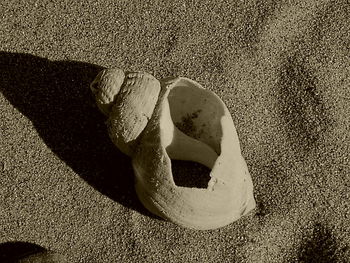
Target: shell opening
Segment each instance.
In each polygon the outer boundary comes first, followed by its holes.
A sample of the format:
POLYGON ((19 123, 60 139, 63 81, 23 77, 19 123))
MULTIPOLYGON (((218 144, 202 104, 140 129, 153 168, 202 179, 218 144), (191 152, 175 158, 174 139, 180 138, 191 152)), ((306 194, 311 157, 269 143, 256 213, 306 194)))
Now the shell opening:
POLYGON ((211 179, 210 175, 211 169, 201 164, 195 162, 178 160, 171 160, 171 164, 172 172, 173 179, 176 186, 192 188, 201 188, 205 189, 208 188, 208 184, 211 179))
POLYGON ((174 182, 176 186, 203 188, 207 188, 210 180, 210 172, 217 158, 221 152, 221 142, 222 134, 221 119, 225 113, 220 99, 213 93, 198 86, 190 81, 181 79, 171 89, 168 96, 169 105, 171 118, 175 126, 182 132, 188 136, 205 144, 210 147, 211 151, 215 154, 214 160, 206 162, 206 159, 213 159, 212 154, 201 153, 200 159, 205 161, 201 164, 192 160, 179 158, 181 161, 172 159, 172 170, 174 182))

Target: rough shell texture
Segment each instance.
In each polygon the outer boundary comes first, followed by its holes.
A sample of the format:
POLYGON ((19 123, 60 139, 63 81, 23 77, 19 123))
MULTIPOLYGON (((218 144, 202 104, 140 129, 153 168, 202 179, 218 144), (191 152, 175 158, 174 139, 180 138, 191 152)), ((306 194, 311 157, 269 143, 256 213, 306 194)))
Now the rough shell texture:
POLYGON ((139 136, 146 126, 153 113, 154 108, 158 99, 159 93, 161 88, 158 80, 148 73, 129 73, 126 75, 126 79, 115 101, 107 123, 110 137, 114 143, 121 151, 128 155, 132 155, 138 143, 139 136))
POLYGON ((116 96, 118 94, 121 87, 124 81, 125 76, 124 72, 120 69, 116 68, 107 69, 103 70, 99 73, 91 84, 90 87, 95 97, 97 105, 101 112, 108 116, 110 112, 116 96))
POLYGON ((136 191, 139 198, 145 207, 155 214, 185 227, 204 230, 222 227, 236 220, 250 211, 255 207, 255 201, 253 195, 253 185, 245 162, 241 154, 238 138, 231 116, 223 102, 213 93, 204 89, 197 83, 185 78, 177 78, 165 83, 153 115, 146 128, 139 146, 132 161, 136 177, 136 191), (171 118, 175 122, 188 114, 198 114, 194 125, 201 131, 195 135, 196 139, 209 146, 218 153, 210 174, 211 178, 206 189, 180 187, 175 185, 172 175, 171 162, 167 151, 168 141, 176 138, 169 138, 169 133, 165 132, 171 118))
POLYGON ((121 69, 114 68, 101 71, 90 86, 95 95, 97 104, 99 108, 105 115, 109 117, 107 123, 110 138, 117 147, 124 153, 128 155, 132 154, 138 142, 139 137, 151 117, 159 95, 160 89, 160 82, 148 73, 134 72, 124 73, 121 69))

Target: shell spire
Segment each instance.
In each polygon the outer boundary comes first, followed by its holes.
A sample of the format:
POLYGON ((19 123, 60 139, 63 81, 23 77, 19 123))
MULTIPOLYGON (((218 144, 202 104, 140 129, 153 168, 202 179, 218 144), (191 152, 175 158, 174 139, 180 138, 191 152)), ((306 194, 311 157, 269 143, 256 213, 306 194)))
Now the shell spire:
POLYGON ((125 72, 116 68, 104 70, 100 72, 90 86, 95 96, 97 104, 102 113, 109 117, 107 123, 109 135, 114 144, 124 153, 130 156, 132 155, 138 142, 139 136, 147 124, 152 115, 161 88, 158 80, 148 73, 136 72, 125 72))

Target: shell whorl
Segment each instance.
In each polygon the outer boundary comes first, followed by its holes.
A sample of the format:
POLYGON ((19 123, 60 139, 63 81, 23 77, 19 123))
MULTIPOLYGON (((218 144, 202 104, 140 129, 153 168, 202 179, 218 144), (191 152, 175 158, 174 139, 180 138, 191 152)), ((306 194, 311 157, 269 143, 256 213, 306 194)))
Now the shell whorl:
POLYGON ((125 74, 123 70, 116 68, 112 68, 110 69, 106 69, 101 71, 90 85, 90 88, 94 95, 96 100, 97 105, 101 112, 107 116, 109 116, 113 104, 116 96, 119 92, 123 83, 125 78, 125 74))
POLYGON ((124 153, 130 156, 132 155, 138 142, 139 136, 146 126, 153 113, 154 108, 157 102, 161 87, 159 81, 150 74, 141 72, 126 72, 116 67, 111 69, 106 69, 100 72, 90 86, 93 93, 95 94, 96 102, 101 112, 108 116, 107 124, 109 135, 114 144, 124 153))

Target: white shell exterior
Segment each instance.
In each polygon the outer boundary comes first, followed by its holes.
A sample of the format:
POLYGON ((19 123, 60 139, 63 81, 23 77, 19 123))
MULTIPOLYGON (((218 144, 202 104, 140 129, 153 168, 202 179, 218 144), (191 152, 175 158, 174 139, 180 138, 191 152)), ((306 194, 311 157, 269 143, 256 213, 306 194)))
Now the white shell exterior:
POLYGON ((114 143, 121 151, 130 156, 132 155, 138 142, 139 136, 146 126, 152 115, 155 106, 157 102, 160 90, 161 89, 159 81, 151 75, 147 73, 135 72, 137 73, 130 73, 126 74, 126 78, 122 87, 115 101, 107 122, 108 130, 111 139, 114 143))
MULTIPOLYGON (((110 99, 99 108, 109 116, 107 124, 111 139, 121 151, 131 156, 135 175, 135 186, 138 197, 144 206, 153 213, 163 218, 185 227, 203 230, 222 227, 238 219, 256 207, 253 195, 253 184, 245 161, 242 157, 237 133, 230 114, 227 108, 220 98, 194 81, 186 78, 175 78, 159 81, 149 74, 145 73, 126 73, 123 81, 108 81, 98 76, 94 82, 112 83, 113 84, 122 82, 121 87, 112 87, 106 88, 106 85, 99 85, 112 93, 113 100, 110 99), (206 189, 176 186, 172 174, 171 159, 191 160, 205 165, 211 169, 210 180, 206 189), (175 124, 182 121, 188 115, 192 116, 190 129, 184 133, 177 128, 175 124)), ((96 95, 101 93, 98 88, 92 89, 96 95)), ((97 104, 101 103, 97 95, 97 104)), ((119 77, 123 75, 116 71, 119 77)))
POLYGON ((136 190, 139 198, 145 207, 155 214, 185 227, 202 230, 213 229, 224 226, 238 219, 256 207, 253 195, 253 184, 245 162, 241 154, 238 138, 230 113, 222 101, 213 93, 202 88, 198 83, 186 78, 177 78, 165 83, 153 116, 145 130, 141 143, 133 158, 132 162, 136 177, 136 190), (198 125, 206 124, 207 130, 201 133, 198 139, 214 148, 219 154, 210 173, 211 178, 206 189, 180 187, 175 185, 172 175, 171 162, 164 144, 167 139, 163 132, 163 125, 169 117, 166 110, 168 101, 170 104, 170 110, 173 121, 185 114, 187 109, 190 113, 199 109, 203 110, 198 113, 198 125))
POLYGON ((124 81, 125 77, 124 71, 120 69, 116 68, 107 69, 103 70, 99 73, 91 84, 90 88, 95 96, 96 103, 101 112, 107 116, 109 115, 116 96, 119 92, 122 85, 124 81))
POLYGON ((114 144, 124 153, 131 156, 138 142, 138 137, 146 126, 151 117, 158 98, 161 87, 159 81, 151 75, 147 73, 137 72, 125 72, 116 68, 102 70, 91 84, 91 89, 95 95, 98 107, 105 115, 109 116, 107 124, 109 135, 114 144))

